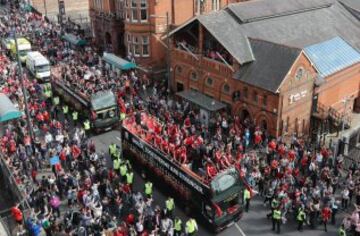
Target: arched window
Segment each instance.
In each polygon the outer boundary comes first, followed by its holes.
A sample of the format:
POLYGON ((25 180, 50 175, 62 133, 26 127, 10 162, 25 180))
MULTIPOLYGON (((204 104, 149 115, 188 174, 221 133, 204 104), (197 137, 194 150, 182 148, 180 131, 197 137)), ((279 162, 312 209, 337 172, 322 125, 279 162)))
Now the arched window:
POLYGON ((196 72, 194 71, 193 70, 190 74, 190 79, 196 81, 198 80, 198 76, 196 72))
POLYGON ((223 91, 223 93, 229 94, 230 92, 230 88, 229 84, 224 84, 222 89, 223 91))
POLYGON ((178 74, 182 74, 182 67, 181 66, 177 66, 176 69, 176 73, 178 74))
POLYGON ((213 84, 213 79, 209 77, 208 77, 206 81, 206 84, 211 87, 213 84))

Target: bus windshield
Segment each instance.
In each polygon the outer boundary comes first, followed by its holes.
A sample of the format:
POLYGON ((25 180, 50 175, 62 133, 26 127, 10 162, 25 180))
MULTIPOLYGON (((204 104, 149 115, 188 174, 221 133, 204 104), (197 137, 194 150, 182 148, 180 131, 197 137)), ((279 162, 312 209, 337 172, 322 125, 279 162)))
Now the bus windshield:
POLYGON ((28 52, 32 51, 30 50, 19 50, 19 55, 22 56, 26 56, 28 52))

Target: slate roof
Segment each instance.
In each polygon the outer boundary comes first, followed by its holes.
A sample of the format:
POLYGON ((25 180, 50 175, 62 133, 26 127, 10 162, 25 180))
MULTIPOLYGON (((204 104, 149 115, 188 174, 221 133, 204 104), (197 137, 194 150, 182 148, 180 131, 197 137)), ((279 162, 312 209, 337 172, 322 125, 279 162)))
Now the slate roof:
POLYGON ((198 18, 199 22, 213 35, 232 56, 241 64, 249 62, 254 60, 251 48, 247 37, 239 30, 235 30, 238 26, 238 22, 225 11, 220 11, 218 12, 214 12, 212 17, 208 17, 211 15, 200 15, 198 18))
POLYGON ((344 40, 339 37, 336 37, 332 39, 324 42, 309 46, 304 49, 305 54, 313 64, 317 70, 320 76, 324 78, 343 69, 360 62, 360 53, 349 45, 344 40))
POLYGON ((291 67, 300 54, 302 49, 293 48, 261 40, 250 39, 250 43, 256 60, 254 62, 248 63, 244 65, 235 73, 234 78, 243 82, 263 89, 271 92, 276 93, 280 85, 285 78, 291 67))
POLYGON ((340 0, 340 2, 344 5, 346 9, 348 9, 351 14, 353 14, 360 22, 360 1, 358 0, 340 0))
POLYGON ((187 90, 179 92, 178 91, 177 95, 191 102, 208 111, 210 111, 212 112, 220 110, 226 107, 227 106, 223 103, 207 96, 199 92, 191 90, 187 90))

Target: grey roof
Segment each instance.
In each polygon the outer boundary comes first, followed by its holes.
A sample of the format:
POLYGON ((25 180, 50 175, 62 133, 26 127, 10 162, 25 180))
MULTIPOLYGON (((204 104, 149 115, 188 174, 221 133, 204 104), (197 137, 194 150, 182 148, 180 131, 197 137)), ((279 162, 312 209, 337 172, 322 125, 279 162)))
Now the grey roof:
POLYGON ((239 30, 248 37, 262 39, 276 43, 282 44, 293 47, 303 48, 307 46, 328 40, 337 36, 341 37, 348 42, 355 48, 360 49, 360 22, 354 17, 339 3, 335 2, 331 7, 326 7, 295 14, 265 19, 239 25, 239 30))
POLYGON ((285 78, 291 67, 300 54, 302 50, 296 48, 292 48, 281 45, 268 42, 262 40, 250 39, 250 41, 253 51, 254 55, 256 59, 254 62, 248 63, 244 65, 235 73, 234 78, 241 81, 246 83, 263 89, 271 92, 276 93, 280 85, 285 78))
POLYGON ((218 12, 214 12, 209 15, 201 15, 197 18, 202 25, 213 35, 232 56, 241 64, 248 62, 255 60, 254 59, 248 39, 241 31, 232 29, 239 27, 237 21, 227 13, 224 11, 220 11, 218 12))
POLYGON ((226 107, 227 106, 223 103, 213 99, 199 92, 191 90, 187 90, 179 92, 176 94, 184 99, 189 101, 195 104, 204 109, 212 112, 220 110, 226 107))
POLYGON ((353 14, 360 22, 360 1, 358 0, 339 0, 351 14, 353 14))
POLYGON ((326 6, 334 2, 336 0, 275 0, 259 1, 256 0, 252 1, 246 2, 239 4, 231 4, 227 7, 232 13, 238 17, 241 22, 248 22, 265 18, 278 16, 283 15, 287 15, 297 13, 311 9, 315 9, 321 7, 326 6))

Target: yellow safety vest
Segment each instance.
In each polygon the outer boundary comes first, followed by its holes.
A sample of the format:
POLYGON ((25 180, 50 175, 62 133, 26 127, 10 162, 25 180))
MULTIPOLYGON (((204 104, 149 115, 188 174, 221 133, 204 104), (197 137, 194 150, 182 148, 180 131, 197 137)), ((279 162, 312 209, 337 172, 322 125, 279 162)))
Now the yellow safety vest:
POLYGON ((127 167, 123 162, 120 166, 120 174, 121 176, 125 176, 127 172, 127 167))
POLYGON ((113 169, 115 170, 119 170, 120 166, 120 159, 116 159, 114 160, 113 161, 113 169))
POLYGON ((281 211, 279 210, 274 210, 273 214, 273 218, 277 220, 280 220, 281 218, 281 211))
POLYGON ((54 97, 53 100, 53 104, 56 105, 54 106, 59 105, 60 101, 59 97, 54 97))
POLYGON ((72 117, 75 122, 78 118, 78 113, 79 112, 75 111, 72 113, 72 117))
POLYGON ((133 172, 129 172, 131 173, 127 173, 126 176, 127 184, 132 184, 133 183, 133 179, 134 175, 133 172))
POLYGON ((109 147, 109 152, 112 156, 113 155, 115 154, 117 150, 115 149, 117 149, 116 144, 110 144, 109 147))
POLYGON ((84 123, 84 129, 86 130, 90 130, 90 124, 89 120, 86 120, 84 123))
POLYGON ((178 232, 182 230, 182 223, 181 219, 177 219, 179 218, 175 219, 174 228, 174 230, 178 232))
POLYGON ((346 231, 341 227, 339 230, 338 235, 341 236, 346 236, 346 231))
POLYGON ((121 121, 125 119, 126 117, 126 113, 120 113, 120 119, 121 121))
POLYGON ((297 220, 300 221, 304 221, 305 219, 305 212, 304 211, 300 211, 297 216, 297 220))
POLYGON ((186 224, 186 232, 192 234, 190 233, 194 233, 196 230, 197 225, 195 220, 193 219, 189 219, 186 224))
POLYGON ((68 113, 68 107, 69 106, 65 105, 63 107, 63 113, 66 114, 68 113))
POLYGON ((145 194, 150 195, 152 194, 152 183, 151 182, 147 182, 146 184, 145 182, 145 194))
POLYGON ((250 199, 251 198, 250 191, 247 189, 245 189, 244 192, 244 200, 250 199))
POLYGON ((166 200, 166 206, 167 210, 172 211, 174 208, 175 207, 174 200, 173 198, 170 198, 166 200))

